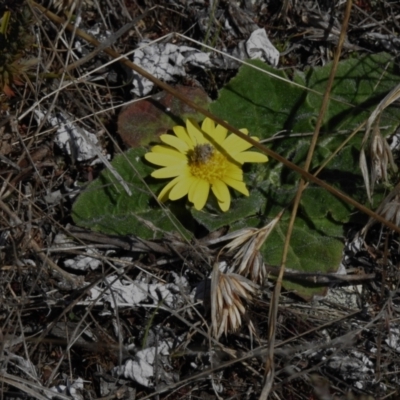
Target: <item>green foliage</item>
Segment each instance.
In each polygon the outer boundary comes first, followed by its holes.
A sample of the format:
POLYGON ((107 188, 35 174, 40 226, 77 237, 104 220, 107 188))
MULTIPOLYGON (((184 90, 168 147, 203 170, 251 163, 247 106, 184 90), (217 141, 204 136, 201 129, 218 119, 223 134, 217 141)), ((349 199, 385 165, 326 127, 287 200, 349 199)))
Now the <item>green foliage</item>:
MULTIPOLYGON (((300 271, 307 273, 335 273, 341 262, 343 245, 341 240, 329 234, 330 231, 334 232, 337 228, 335 224, 331 227, 332 223, 329 219, 315 219, 311 225, 309 220, 297 217, 290 243, 286 264, 289 269, 300 271)), ((266 263, 269 265, 279 266, 282 260, 283 246, 288 226, 287 221, 282 221, 275 229, 262 248, 261 252, 266 263)), ((284 280, 284 287, 288 290, 293 290, 300 296, 306 299, 310 299, 315 295, 324 295, 326 287, 286 280, 284 280)))
MULTIPOLYGON (((330 64, 323 67, 312 68, 304 72, 295 71, 291 82, 285 72, 274 70, 258 60, 250 63, 266 73, 248 66, 243 66, 236 77, 222 89, 218 100, 211 105, 211 111, 235 126, 246 127, 253 134, 264 139, 284 130, 287 137, 291 132, 299 133, 308 133, 313 131, 322 100, 322 94, 325 90, 331 66, 330 64), (277 79, 265 73, 274 74, 282 79, 277 79), (314 91, 321 93, 315 95, 314 91)), ((337 132, 341 129, 349 130, 368 117, 371 109, 394 87, 398 84, 399 75, 390 55, 382 54, 347 60, 339 63, 328 111, 321 131, 327 134, 337 132)), ((385 115, 381 125, 388 126, 388 132, 393 130, 398 112, 392 108, 385 115)), ((290 148, 291 143, 285 140, 273 143, 276 150, 282 147, 290 148)))
POLYGON ((132 149, 123 155, 116 156, 113 162, 113 166, 129 186, 133 196, 129 196, 108 170, 101 173, 100 177, 87 186, 74 204, 72 216, 74 220, 78 225, 109 234, 125 235, 132 234, 142 238, 158 238, 167 232, 178 231, 184 236, 188 236, 188 233, 178 221, 177 216, 184 219, 185 209, 180 210, 172 206, 175 213, 160 208, 156 202, 151 192, 158 193, 163 184, 152 179, 146 179, 153 169, 145 163, 143 156, 145 152, 144 148, 132 149))
MULTIPOLYGON (((299 176, 271 159, 268 164, 244 165, 245 180, 250 192, 249 198, 232 193, 232 206, 228 212, 222 213, 212 198, 202 211, 196 211, 185 201, 166 203, 167 213, 161 210, 144 185, 142 178, 146 179, 150 189, 157 194, 165 182, 155 182, 148 178, 153 168, 145 164, 141 158, 144 150, 137 149, 126 154, 140 174, 140 178, 121 156, 112 163, 136 192, 131 198, 110 183, 111 175, 106 172, 96 181, 90 185, 74 206, 74 218, 77 224, 112 233, 131 233, 145 238, 154 237, 154 229, 149 229, 150 224, 164 231, 177 231, 178 221, 194 234, 199 223, 211 231, 226 225, 232 230, 244 227, 262 227, 292 201, 296 192, 299 176), (173 216, 177 218, 173 223, 165 216, 173 216)), ((251 133, 268 142, 272 149, 298 165, 303 165, 310 144, 310 140, 330 71, 330 65, 311 69, 302 73, 295 71, 291 82, 284 72, 275 70, 258 61, 250 62, 261 70, 280 76, 281 80, 244 65, 236 77, 220 92, 220 96, 210 107, 212 112, 238 128, 246 127, 251 133), (280 131, 280 138, 273 137, 280 131)), ((313 158, 312 171, 316 170, 335 150, 349 132, 366 119, 373 108, 398 82, 395 65, 387 54, 382 54, 343 61, 339 65, 328 110, 324 120, 320 139, 313 158)), ((352 211, 350 207, 319 187, 310 185, 303 194, 293 233, 287 266, 304 271, 333 272, 339 266, 342 254, 343 225, 350 221, 352 211)), ((360 202, 366 202, 365 190, 358 165, 359 152, 362 136, 357 136, 338 153, 319 176, 323 179, 360 202)), ((287 212, 261 250, 266 262, 272 265, 280 265, 289 216, 287 212)), ((393 108, 388 108, 380 121, 387 135, 393 133, 400 119, 400 110, 393 108)), ((304 298, 316 293, 315 288, 300 291, 304 298)), ((300 286, 286 282, 285 287, 298 290, 300 286)))
MULTIPOLYGON (((330 64, 324 67, 311 69, 302 73, 295 71, 292 81, 306 88, 302 88, 286 81, 275 79, 248 66, 242 67, 238 75, 221 91, 219 99, 211 105, 211 111, 235 126, 248 128, 251 132, 262 139, 271 139, 278 131, 283 138, 271 141, 271 148, 286 158, 299 165, 304 163, 310 143, 309 136, 301 135, 313 132, 321 103, 322 96, 313 92, 324 93, 330 70, 330 64), (292 137, 293 132, 298 136, 292 137)), ((321 131, 321 137, 313 158, 312 170, 316 170, 346 137, 340 131, 349 132, 369 117, 372 108, 398 83, 399 78, 396 72, 396 66, 389 55, 384 54, 348 60, 340 63, 332 90, 331 98, 321 131)), ((291 246, 287 262, 287 267, 309 272, 332 272, 339 266, 342 255, 342 246, 340 238, 343 234, 343 224, 350 221, 351 211, 349 206, 321 188, 310 185, 303 194, 291 241, 291 246)), ((297 189, 298 175, 271 160, 270 165, 257 167, 265 168, 264 180, 259 176, 251 191, 251 197, 265 196, 264 202, 257 211, 269 218, 273 217, 294 198, 297 189)), ((320 175, 322 179, 341 190, 360 202, 366 202, 366 195, 358 164, 359 151, 362 137, 358 136, 339 153, 320 175)), ((288 212, 261 250, 267 263, 280 265, 287 227, 288 212)), ((390 108, 384 114, 380 124, 386 128, 385 134, 392 134, 397 127, 400 116, 399 109, 390 108)), ((275 70, 258 61, 253 61, 253 65, 287 80, 285 72, 275 70)), ((300 294, 305 297, 322 291, 317 288, 306 288, 302 284, 300 294)), ((300 290, 300 286, 286 281, 285 288, 300 290)), ((231 221, 224 220, 234 228, 238 223, 233 212, 231 221)), ((211 229, 217 229, 220 224, 206 225, 211 229)), ((257 218, 252 218, 247 225, 257 223, 257 218)))

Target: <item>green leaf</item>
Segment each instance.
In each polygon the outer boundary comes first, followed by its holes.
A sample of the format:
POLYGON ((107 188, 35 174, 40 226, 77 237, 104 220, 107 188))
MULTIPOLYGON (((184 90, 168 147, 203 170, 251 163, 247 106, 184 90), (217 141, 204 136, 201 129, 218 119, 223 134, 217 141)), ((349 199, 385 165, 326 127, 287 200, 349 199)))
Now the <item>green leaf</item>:
MULTIPOLYGON (((249 63, 262 70, 260 71, 246 65, 241 68, 238 75, 229 82, 221 91, 218 100, 211 104, 211 111, 238 128, 246 127, 253 134, 263 139, 269 138, 273 135, 284 130, 288 133, 309 133, 313 131, 329 76, 331 64, 310 69, 304 73, 295 71, 292 81, 285 72, 276 70, 259 61, 255 60, 249 63), (270 77, 269 73, 281 78, 270 77), (297 87, 298 84, 306 88, 297 87), (315 95, 314 91, 321 93, 315 95)), ((368 117, 372 108, 394 87, 398 84, 399 77, 391 57, 387 53, 340 61, 332 90, 328 111, 321 132, 332 133, 333 129, 351 129, 368 117)), ((393 131, 398 123, 399 111, 391 107, 384 116, 383 126, 388 124, 388 133, 393 131)), ((273 147, 277 149, 289 140, 289 145, 299 138, 273 141, 273 147)))
POLYGON ((186 221, 186 226, 190 225, 192 219, 184 208, 176 208, 176 203, 172 209, 161 209, 150 191, 156 194, 165 183, 148 178, 153 169, 142 159, 146 151, 142 148, 136 148, 129 151, 123 155, 116 156, 112 163, 113 166, 129 186, 133 196, 129 196, 108 170, 103 171, 98 179, 89 184, 73 205, 72 216, 77 225, 110 234, 123 235, 131 234, 145 239, 160 237, 167 232, 178 232, 187 237, 190 236, 188 232, 178 220, 186 221))
MULTIPOLYGON (((199 223, 211 231, 227 224, 232 230, 244 227, 262 227, 294 199, 299 178, 298 174, 271 160, 268 164, 244 165, 245 181, 250 193, 249 198, 232 192, 232 207, 224 214, 211 196, 204 210, 198 212, 184 199, 177 202, 166 202, 166 209, 160 209, 149 190, 157 195, 166 182, 149 178, 154 169, 143 160, 144 149, 139 148, 126 153, 129 163, 123 155, 115 158, 113 165, 131 187, 134 196, 129 197, 108 171, 89 185, 73 206, 73 218, 77 224, 107 233, 122 234, 133 234, 146 238, 159 237, 163 232, 178 231, 187 236, 189 231, 195 233, 199 223)), ((280 80, 244 65, 236 76, 220 93, 219 99, 210 106, 212 112, 239 128, 248 128, 251 134, 268 141, 272 149, 298 165, 303 164, 310 145, 310 141, 329 75, 331 64, 301 72, 294 71, 290 78, 285 72, 272 69, 260 61, 250 62, 264 71, 279 76, 280 80)), ((389 55, 381 54, 343 61, 339 64, 321 134, 310 169, 314 172, 335 150, 351 130, 366 119, 375 105, 399 82, 396 67, 389 55)), ((310 185, 304 192, 295 224, 287 267, 306 271, 335 271, 341 260, 343 224, 349 222, 352 211, 349 206, 315 185, 310 185)), ((358 165, 359 150, 362 138, 360 133, 324 168, 319 177, 361 202, 366 202, 365 190, 358 165)), ((126 143, 141 144, 148 143, 177 122, 175 117, 158 115, 149 104, 143 103, 138 107, 127 111, 119 118, 119 127, 126 143), (144 125, 137 124, 137 116, 145 114, 144 125)), ((267 262, 279 265, 289 216, 287 212, 262 249, 267 262)), ((385 127, 384 134, 388 135, 395 130, 400 119, 400 110, 393 107, 385 110, 380 123, 385 127)), ((311 296, 309 292, 298 291, 303 297, 311 296)), ((183 118, 184 110, 177 115, 183 118)), ((286 288, 294 288, 287 283, 286 288)))
MULTIPOLYGON (((262 139, 270 139, 279 131, 284 138, 272 140, 270 145, 272 149, 300 166, 304 161, 310 145, 310 136, 297 136, 301 134, 309 134, 313 131, 315 120, 318 115, 323 93, 327 85, 331 64, 322 67, 312 68, 305 72, 294 72, 293 84, 284 71, 278 71, 259 61, 249 62, 265 72, 276 75, 283 79, 278 79, 246 65, 242 67, 237 75, 221 90, 219 98, 210 107, 212 112, 239 128, 246 127, 253 134, 262 139), (290 133, 296 133, 297 137, 290 137, 290 133)), ((322 129, 322 135, 315 151, 311 169, 315 170, 335 150, 345 137, 336 130, 345 128, 348 132, 368 117, 373 107, 398 83, 399 77, 391 57, 388 53, 346 60, 339 63, 328 109, 322 129)), ((364 189, 358 165, 359 150, 362 138, 360 134, 336 156, 326 168, 320 177, 347 193, 359 201, 365 201, 364 189)), ((266 209, 270 211, 285 206, 291 198, 289 192, 294 193, 293 185, 297 184, 299 176, 271 160, 269 164, 261 166, 265 169, 265 184, 258 183, 251 188, 250 202, 254 191, 262 191, 266 194, 266 209)), ((386 134, 391 133, 397 128, 400 117, 400 109, 389 108, 382 118, 382 125, 386 126, 386 134)), ((336 212, 332 204, 327 205, 335 220, 345 222, 347 206, 332 198, 329 203, 336 202, 336 212)), ((309 189, 307 204, 312 204, 312 198, 323 207, 328 195, 322 194, 316 189, 309 189)), ((232 224, 236 217, 232 214, 232 224)))
MULTIPOLYGON (((282 78, 278 79, 247 66, 243 66, 236 77, 221 90, 218 100, 211 104, 211 111, 238 128, 246 128, 261 139, 270 139, 270 145, 273 150, 298 165, 304 163, 310 144, 310 139, 319 111, 331 68, 330 64, 323 67, 311 68, 303 73, 295 71, 291 81, 284 72, 275 70, 259 61, 250 61, 256 67, 282 78), (279 131, 282 138, 271 140, 279 131)), ((311 170, 315 171, 335 150, 345 138, 341 131, 349 132, 368 117, 374 106, 398 83, 399 77, 390 55, 382 54, 343 61, 339 65, 331 94, 331 98, 321 131, 321 136, 313 157, 311 170)), ((298 217, 295 223, 287 266, 302 271, 334 271, 339 265, 342 255, 343 224, 350 221, 352 208, 321 188, 311 184, 303 193, 298 217)), ((240 201, 235 198, 232 203, 233 212, 211 218, 206 214, 193 213, 194 217, 210 229, 216 229, 223 225, 230 225, 234 230, 244 225, 261 227, 291 202, 296 194, 299 175, 272 160, 266 165, 247 167, 246 181, 250 190, 250 197, 240 201)), ((366 202, 365 189, 358 165, 359 151, 362 137, 360 133, 326 166, 319 177, 360 202, 366 202)), ((266 258, 279 265, 289 216, 288 212, 262 249, 266 258)), ((381 125, 386 126, 385 134, 393 133, 400 119, 400 111, 390 107, 383 115, 381 125)), ((311 296, 311 292, 300 290, 303 286, 285 282, 285 288, 296 288, 303 297, 311 296)))
MULTIPOLYGON (((399 78, 396 66, 393 62, 393 57, 388 54, 379 54, 351 59, 339 63, 331 93, 331 98, 336 100, 330 100, 328 113, 326 115, 323 130, 330 132, 341 129, 351 129, 369 117, 371 109, 392 89, 398 84, 399 78)), ((315 68, 304 74, 296 74, 296 81, 322 93, 325 89, 331 65, 329 63, 328 68, 315 68)), ((391 133, 398 123, 396 120, 397 110, 390 108, 384 115, 382 125, 388 125, 387 132, 391 133)), ((321 97, 311 92, 307 95, 309 106, 318 110, 321 102, 321 97)))
MULTIPOLYGON (((310 226, 301 216, 296 219, 287 259, 286 266, 291 269, 308 273, 335 273, 342 259, 343 242, 335 237, 319 233, 329 231, 331 222, 326 219, 314 219, 315 225, 310 226)), ((288 222, 281 222, 273 232, 264 245, 261 250, 265 262, 269 265, 280 266, 282 259, 282 255, 285 238, 288 226, 288 222)), ((312 299, 313 295, 324 295, 326 290, 325 286, 318 286, 306 283, 299 283, 292 281, 284 280, 284 287, 288 290, 292 290, 300 296, 308 300, 312 299)))
MULTIPOLYGON (((232 202, 232 205, 228 212, 223 213, 219 210, 215 200, 213 198, 203 210, 199 211, 193 208, 191 212, 194 218, 198 221, 210 231, 213 231, 225 225, 229 225, 232 227, 233 222, 236 230, 237 229, 248 226, 253 226, 253 223, 248 222, 248 218, 254 216, 260 212, 265 203, 265 197, 259 192, 254 192, 250 198, 244 197, 235 197, 232 202), (232 214, 235 216, 233 221, 232 214)), ((259 222, 256 219, 256 224, 259 222)))

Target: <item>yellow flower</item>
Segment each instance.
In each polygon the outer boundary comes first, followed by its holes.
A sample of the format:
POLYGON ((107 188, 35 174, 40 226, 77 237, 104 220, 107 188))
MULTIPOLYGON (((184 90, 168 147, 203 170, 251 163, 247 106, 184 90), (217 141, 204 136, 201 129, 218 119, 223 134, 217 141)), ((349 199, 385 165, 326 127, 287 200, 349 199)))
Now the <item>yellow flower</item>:
MULTIPOLYGON (((197 210, 201 210, 205 205, 209 194, 210 188, 215 196, 222 211, 227 211, 230 206, 231 199, 228 186, 249 197, 249 193, 243 180, 242 164, 246 162, 268 162, 268 157, 258 152, 246 151, 253 145, 233 134, 228 135, 227 129, 215 123, 210 118, 206 118, 200 127, 193 120, 187 119, 186 128, 182 126, 176 126, 172 129, 176 136, 169 134, 164 134, 159 137, 164 144, 154 146, 145 156, 146 160, 154 164, 163 167, 150 174, 155 178, 174 178, 163 188, 158 197, 160 201, 177 200, 187 195, 189 199, 197 210)), ((240 129, 244 134, 248 135, 247 129, 240 129)), ((251 138, 258 140, 255 136, 251 138)))

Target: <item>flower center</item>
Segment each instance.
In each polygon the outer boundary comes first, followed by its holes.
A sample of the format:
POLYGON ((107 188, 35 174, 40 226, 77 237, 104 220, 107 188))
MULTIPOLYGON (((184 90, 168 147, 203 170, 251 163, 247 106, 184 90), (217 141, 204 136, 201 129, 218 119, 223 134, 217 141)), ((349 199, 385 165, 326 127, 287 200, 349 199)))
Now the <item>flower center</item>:
POLYGON ((221 180, 224 176, 228 165, 226 157, 218 151, 210 144, 203 144, 199 145, 196 145, 193 150, 188 153, 189 162, 188 164, 192 175, 196 177, 204 180, 210 183, 210 184, 217 180, 221 180))

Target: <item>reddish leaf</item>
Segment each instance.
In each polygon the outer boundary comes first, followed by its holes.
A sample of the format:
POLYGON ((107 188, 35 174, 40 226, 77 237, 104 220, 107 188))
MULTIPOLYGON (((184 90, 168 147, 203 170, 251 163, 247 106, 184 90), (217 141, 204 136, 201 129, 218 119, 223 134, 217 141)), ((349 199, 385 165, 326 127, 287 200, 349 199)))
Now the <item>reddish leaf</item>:
POLYGON ((9 97, 14 97, 15 95, 14 91, 11 88, 8 84, 4 84, 3 88, 3 92, 9 97))
MULTIPOLYGON (((150 99, 142 100, 128 106, 120 114, 118 120, 118 132, 125 144, 134 148, 147 145, 152 142, 157 141, 159 135, 165 133, 174 126, 179 125, 184 125, 187 118, 193 118, 199 121, 203 119, 202 115, 196 112, 169 93, 161 92, 150 99)), ((204 108, 208 108, 209 99, 206 93, 200 88, 177 86, 176 89, 194 102, 204 108)))

